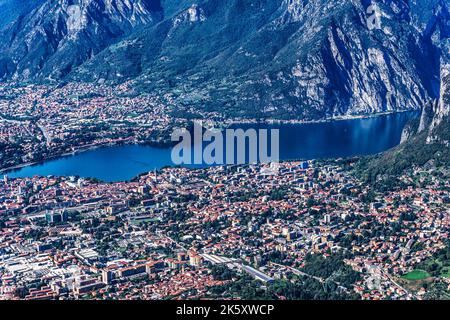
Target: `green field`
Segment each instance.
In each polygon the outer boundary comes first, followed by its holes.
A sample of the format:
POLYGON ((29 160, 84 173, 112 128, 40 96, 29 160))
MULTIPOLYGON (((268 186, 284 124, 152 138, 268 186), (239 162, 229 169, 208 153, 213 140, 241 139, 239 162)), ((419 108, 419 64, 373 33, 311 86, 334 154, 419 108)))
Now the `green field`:
POLYGON ((423 280, 430 277, 431 276, 428 272, 421 270, 414 270, 402 276, 403 279, 410 280, 423 280))

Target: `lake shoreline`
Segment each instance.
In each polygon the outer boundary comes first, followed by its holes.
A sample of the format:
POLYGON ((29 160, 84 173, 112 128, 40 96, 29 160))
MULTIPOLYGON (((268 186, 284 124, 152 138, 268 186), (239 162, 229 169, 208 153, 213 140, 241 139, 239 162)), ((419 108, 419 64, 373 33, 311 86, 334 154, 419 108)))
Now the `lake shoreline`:
POLYGON ((47 157, 41 161, 29 162, 1 169, 0 170, 0 174, 7 174, 28 167, 36 166, 41 165, 49 161, 75 156, 79 154, 91 151, 102 148, 107 148, 111 147, 127 145, 150 146, 156 148, 168 148, 170 145, 162 145, 158 143, 146 142, 141 143, 133 142, 127 142, 122 141, 114 143, 107 143, 89 146, 84 146, 69 152, 60 153, 47 157))
MULTIPOLYGON (((133 138, 128 141, 120 140, 121 141, 79 147, 73 151, 55 154, 40 161, 28 162, 5 168, 0 169, 0 174, 8 175, 10 173, 14 173, 28 167, 43 165, 48 162, 55 160, 77 156, 77 155, 102 148, 109 148, 111 147, 128 145, 133 146, 147 146, 164 149, 169 149, 172 144, 166 143, 148 141, 136 142, 133 138)), ((300 125, 315 124, 338 123, 343 121, 360 120, 383 117, 398 114, 418 112, 418 110, 401 110, 403 111, 389 112, 385 112, 376 114, 355 116, 350 116, 313 121, 300 121, 292 120, 288 121, 280 120, 273 120, 257 121, 255 120, 245 121, 245 119, 240 119, 243 121, 232 121, 225 123, 223 123, 221 129, 224 129, 241 124, 244 125, 255 124, 262 125, 260 124, 271 125, 300 125)))
POLYGON ((251 119, 231 120, 223 123, 227 125, 250 124, 269 124, 267 125, 278 124, 282 125, 285 124, 315 124, 337 122, 342 121, 375 118, 379 117, 412 112, 420 112, 420 109, 411 109, 407 110, 388 111, 362 115, 355 115, 339 116, 331 118, 324 119, 318 120, 294 120, 272 119, 251 119))

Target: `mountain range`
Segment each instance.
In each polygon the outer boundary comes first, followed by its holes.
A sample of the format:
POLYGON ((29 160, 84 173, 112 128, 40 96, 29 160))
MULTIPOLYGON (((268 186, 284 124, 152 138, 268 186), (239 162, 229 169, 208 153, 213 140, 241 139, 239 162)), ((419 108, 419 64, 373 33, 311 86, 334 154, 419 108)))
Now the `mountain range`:
POLYGON ((27 81, 57 83, 64 81, 83 81, 115 84, 130 81, 137 92, 157 94, 180 108, 187 106, 204 111, 218 112, 227 116, 313 120, 394 111, 418 109, 431 105, 440 99, 442 87, 442 61, 450 34, 449 4, 447 0, 333 0, 40 0, 31 5, 16 5, 24 1, 2 0, 0 8, 15 8, 7 19, 0 19, 0 81, 27 81))

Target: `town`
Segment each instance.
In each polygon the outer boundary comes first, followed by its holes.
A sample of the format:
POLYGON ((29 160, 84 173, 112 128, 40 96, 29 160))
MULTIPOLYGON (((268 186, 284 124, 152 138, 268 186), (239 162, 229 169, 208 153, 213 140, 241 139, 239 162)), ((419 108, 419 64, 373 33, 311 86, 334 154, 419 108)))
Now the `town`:
MULTIPOLYGON (((16 168, 24 165, 36 163, 55 157, 72 154, 101 146, 120 144, 151 144, 157 146, 171 144, 170 136, 175 126, 185 126, 187 120, 172 116, 171 97, 166 97, 163 101, 155 96, 138 94, 126 83, 115 87, 81 83, 71 83, 60 87, 33 84, 1 83, 0 88, 0 155, 0 170, 16 168)), ((211 114, 203 114, 207 118, 219 118, 211 114)))
MULTIPOLYGON (((331 298, 324 288, 334 288, 342 297, 350 299, 428 299, 437 293, 449 297, 450 281, 448 268, 418 286, 407 281, 408 275, 438 252, 449 249, 448 231, 450 224, 450 191, 449 172, 444 169, 414 167, 397 179, 400 187, 380 191, 355 176, 353 159, 329 161, 293 161, 280 163, 278 173, 271 172, 269 165, 220 166, 203 169, 168 168, 143 174, 128 182, 104 183, 86 178, 54 176, 12 179, 5 175, 0 185, 0 299, 187 299, 210 298, 235 299, 262 298, 287 299, 298 293, 289 286, 316 286, 326 298, 331 298)), ((317 296, 294 296, 294 298, 321 298, 317 296)))

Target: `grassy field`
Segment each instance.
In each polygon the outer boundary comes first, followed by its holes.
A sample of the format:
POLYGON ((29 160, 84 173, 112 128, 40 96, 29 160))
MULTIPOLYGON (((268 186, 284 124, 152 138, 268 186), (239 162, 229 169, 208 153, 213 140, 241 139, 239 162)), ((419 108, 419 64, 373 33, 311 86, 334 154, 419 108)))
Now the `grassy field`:
POLYGON ((431 276, 428 272, 421 270, 414 270, 402 276, 403 279, 410 280, 423 280, 430 277, 431 276))

